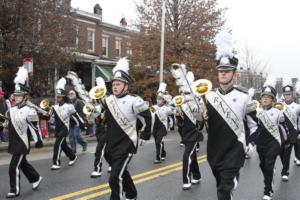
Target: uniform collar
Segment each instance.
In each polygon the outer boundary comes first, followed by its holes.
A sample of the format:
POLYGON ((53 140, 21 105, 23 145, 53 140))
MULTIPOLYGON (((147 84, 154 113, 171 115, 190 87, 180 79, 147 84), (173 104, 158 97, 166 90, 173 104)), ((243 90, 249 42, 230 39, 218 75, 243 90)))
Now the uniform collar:
POLYGON ((285 101, 286 106, 287 105, 291 105, 293 102, 294 101, 288 102, 285 101))
POLYGON ((219 86, 218 90, 222 95, 225 95, 233 91, 234 89, 234 87, 232 86, 226 91, 225 91, 220 87, 219 86))
POLYGON ((130 92, 125 92, 117 96, 115 95, 116 98, 122 98, 128 95, 129 93, 130 92))
POLYGON ((263 110, 267 111, 271 109, 273 107, 271 106, 267 107, 269 108, 263 108, 263 110))

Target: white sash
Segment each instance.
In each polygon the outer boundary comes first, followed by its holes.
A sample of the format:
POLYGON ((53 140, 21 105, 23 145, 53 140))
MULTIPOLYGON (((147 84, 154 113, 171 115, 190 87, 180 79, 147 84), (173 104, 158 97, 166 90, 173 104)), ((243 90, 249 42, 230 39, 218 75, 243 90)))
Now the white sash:
POLYGON ((263 124, 268 131, 279 143, 281 146, 281 139, 279 130, 278 126, 273 124, 271 120, 265 110, 261 109, 259 109, 258 113, 257 111, 257 116, 258 118, 263 124))
POLYGON ((68 131, 69 129, 69 125, 70 127, 69 123, 69 119, 68 122, 65 121, 63 117, 63 114, 60 109, 61 109, 59 105, 55 105, 54 107, 53 105, 53 108, 55 111, 57 115, 60 119, 62 123, 64 123, 67 128, 68 131))
POLYGON ((228 125, 232 130, 235 134, 240 142, 243 144, 243 145, 245 149, 246 144, 245 133, 243 121, 241 121, 233 111, 222 98, 220 95, 213 91, 212 91, 206 95, 207 100, 221 116, 228 125))
POLYGON ((124 132, 124 133, 128 135, 128 136, 132 141, 134 144, 136 148, 137 144, 137 134, 136 127, 134 127, 122 112, 117 104, 115 97, 112 95, 106 98, 106 103, 109 110, 118 124, 124 132))
POLYGON ((184 112, 194 125, 196 125, 196 121, 197 121, 195 117, 194 116, 194 115, 191 110, 190 105, 189 107, 188 103, 184 104, 181 106, 183 112, 184 112))
POLYGON ((295 122, 294 117, 293 119, 291 111, 287 106, 284 112, 284 113, 292 124, 295 130, 297 130, 297 122, 295 122))
POLYGON ((29 148, 29 144, 27 130, 28 126, 22 123, 22 120, 19 115, 17 107, 10 109, 10 115, 11 123, 12 123, 14 128, 21 139, 25 145, 27 149, 29 148))

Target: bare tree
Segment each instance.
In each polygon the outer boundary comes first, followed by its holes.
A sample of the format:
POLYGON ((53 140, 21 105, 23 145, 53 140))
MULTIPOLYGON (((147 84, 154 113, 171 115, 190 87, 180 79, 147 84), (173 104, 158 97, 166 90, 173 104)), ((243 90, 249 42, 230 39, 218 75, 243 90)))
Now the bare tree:
MULTIPOLYGON (((215 73, 215 47, 213 42, 216 34, 222 26, 224 22, 223 15, 224 9, 217 8, 217 0, 166 0, 166 20, 164 65, 165 71, 164 80, 169 84, 168 88, 175 94, 177 90, 171 77, 169 72, 171 64, 175 62, 180 63, 185 63, 195 74, 197 78, 203 77, 211 79, 216 82, 215 76, 211 76, 215 73)), ((135 77, 137 81, 136 87, 147 86, 146 93, 150 93, 158 87, 158 76, 157 72, 159 68, 160 39, 161 25, 161 0, 143 0, 137 6, 138 19, 135 27, 139 30, 133 33, 131 42, 133 49, 132 64, 135 66, 132 71, 136 73, 135 77), (147 66, 151 66, 151 70, 144 68, 147 66), (148 70, 150 73, 144 73, 148 70)))

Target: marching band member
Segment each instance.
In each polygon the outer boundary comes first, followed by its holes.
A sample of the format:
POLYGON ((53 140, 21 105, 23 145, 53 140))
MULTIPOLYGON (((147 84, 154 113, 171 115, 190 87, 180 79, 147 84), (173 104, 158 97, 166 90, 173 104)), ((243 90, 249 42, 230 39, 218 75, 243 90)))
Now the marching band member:
POLYGON ((28 162, 26 158, 30 151, 30 140, 32 139, 36 142, 35 145, 36 148, 41 148, 43 144, 42 138, 38 124, 38 115, 35 109, 27 105, 29 89, 26 85, 26 81, 28 77, 28 73, 26 69, 22 66, 20 67, 16 77, 14 81, 15 83, 15 89, 14 93, 15 99, 15 106, 10 109, 6 114, 9 121, 9 127, 8 125, 9 135, 8 133, 9 139, 8 151, 12 156, 11 161, 9 167, 10 187, 10 191, 6 197, 9 198, 13 198, 20 195, 20 169, 24 173, 29 182, 32 183, 32 189, 35 190, 39 187, 42 178, 38 172, 28 162))
POLYGON ((70 122, 70 118, 72 118, 79 123, 82 128, 84 122, 77 112, 73 104, 67 103, 68 102, 65 89, 66 82, 66 78, 62 78, 57 82, 56 89, 56 100, 57 104, 52 107, 50 111, 50 118, 53 114, 56 124, 55 129, 55 134, 56 140, 54 144, 53 157, 53 164, 51 168, 53 170, 57 170, 61 168, 60 162, 61 152, 63 151, 70 160, 68 164, 70 167, 76 162, 77 157, 72 151, 66 142, 66 138, 69 134, 70 122))
MULTIPOLYGON (((95 154, 94 165, 94 169, 92 173, 91 174, 91 178, 96 178, 101 176, 102 174, 102 164, 104 156, 105 149, 107 137, 106 131, 107 133, 106 121, 105 123, 106 120, 104 116, 105 115, 105 111, 100 108, 104 106, 103 101, 99 98, 95 92, 94 93, 95 89, 92 88, 90 92, 90 97, 95 101, 94 105, 94 109, 92 113, 90 115, 92 116, 88 116, 88 119, 95 119, 96 127, 96 132, 97 144, 95 154)), ((99 87, 106 91, 106 86, 104 81, 101 77, 97 77, 96 80, 97 86, 93 88, 99 87)), ((105 94, 106 92, 102 93, 105 94)))
POLYGON ((157 95, 157 105, 152 106, 152 124, 153 129, 152 133, 154 137, 156 150, 156 157, 154 161, 154 165, 160 163, 166 159, 166 154, 165 147, 163 139, 167 134, 168 126, 168 117, 172 115, 173 113, 173 108, 167 105, 168 95, 167 97, 166 87, 166 83, 161 83, 158 90, 157 95))
POLYGON ((274 169, 277 156, 279 155, 281 150, 281 146, 286 140, 287 135, 286 131, 285 121, 284 117, 283 112, 278 109, 273 107, 273 102, 276 98, 276 92, 275 87, 276 81, 275 77, 269 76, 266 81, 262 90, 261 99, 261 108, 258 109, 256 116, 258 121, 259 127, 256 132, 250 135, 250 140, 255 142, 260 161, 260 167, 262 171, 264 178, 264 185, 265 183, 263 200, 272 200, 273 192, 272 185, 274 173, 274 169))
POLYGON ((296 143, 297 139, 297 136, 299 132, 298 127, 298 118, 300 114, 300 105, 294 102, 294 89, 291 78, 286 76, 284 77, 283 78, 283 83, 282 88, 284 100, 283 104, 284 106, 284 115, 287 127, 288 127, 288 133, 289 133, 286 144, 282 146, 282 150, 281 151, 280 156, 283 166, 281 174, 282 176, 282 180, 284 181, 288 181, 289 172, 290 160, 292 148, 296 143))
MULTIPOLYGON (((178 97, 179 104, 176 111, 177 122, 181 125, 181 135, 182 139, 181 140, 184 145, 185 149, 183 156, 183 166, 182 170, 183 184, 183 190, 187 190, 191 188, 192 184, 200 184, 201 175, 197 159, 197 155, 196 151, 199 140, 200 135, 200 131, 198 129, 198 121, 202 121, 202 114, 197 104, 193 99, 192 92, 190 87, 194 80, 194 76, 192 72, 188 72, 186 75, 187 83, 184 85, 179 85, 179 90, 182 95, 178 97)), ((176 106, 176 97, 174 97, 175 104, 176 106)), ((178 73, 184 76, 186 74, 178 73)))
POLYGON ((138 145, 138 136, 136 124, 137 124, 137 116, 141 116, 144 118, 146 126, 144 128, 140 136, 141 140, 149 140, 151 133, 151 115, 148 105, 141 97, 130 94, 129 89, 130 84, 133 82, 132 78, 128 75, 129 65, 126 58, 121 58, 113 69, 112 90, 112 94, 104 99, 105 117, 107 121, 107 141, 105 149, 105 156, 111 167, 111 171, 109 180, 109 184, 111 189, 111 193, 110 200, 121 200, 124 192, 127 200, 137 199, 137 191, 130 174, 127 169, 127 167, 134 153, 136 153, 138 145))
MULTIPOLYGON (((298 116, 297 123, 298 131, 296 139, 294 146, 295 157, 294 161, 297 166, 300 166, 300 119, 298 116)), ((297 81, 295 88, 296 90, 296 94, 300 94, 300 81, 297 81)))
MULTIPOLYGON (((216 179, 218 200, 230 200, 232 197, 233 191, 237 186, 240 168, 243 166, 245 158, 245 131, 243 118, 245 118, 247 109, 252 103, 248 95, 243 91, 233 86, 233 81, 238 63, 238 59, 232 53, 233 48, 230 34, 226 32, 221 32, 216 36, 217 56, 217 64, 219 87, 215 90, 211 91, 205 95, 206 99, 203 109, 204 116, 209 118, 207 120, 208 130, 207 153, 208 162, 216 179)), ((200 86, 197 81, 194 83, 196 88, 200 86)))

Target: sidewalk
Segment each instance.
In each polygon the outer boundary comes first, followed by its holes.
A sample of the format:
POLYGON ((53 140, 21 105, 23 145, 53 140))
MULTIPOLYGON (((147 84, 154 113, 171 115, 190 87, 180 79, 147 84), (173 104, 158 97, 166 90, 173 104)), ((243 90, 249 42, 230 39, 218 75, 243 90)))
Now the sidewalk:
MULTIPOLYGON (((44 143, 44 147, 46 147, 53 146, 55 141, 55 138, 52 136, 48 138, 45 138, 43 139, 44 143)), ((0 144, 0 152, 4 152, 7 151, 8 147, 8 142, 3 142, 1 143, 0 144)), ((82 135, 85 140, 89 142, 92 141, 96 141, 96 137, 94 136, 91 137, 87 135, 82 135)), ((35 144, 36 143, 32 142, 30 144, 33 149, 35 145, 35 144)), ((67 143, 68 141, 68 136, 67 138, 67 143)))

